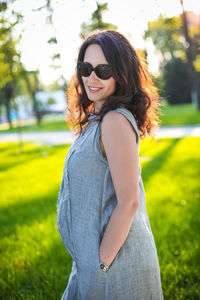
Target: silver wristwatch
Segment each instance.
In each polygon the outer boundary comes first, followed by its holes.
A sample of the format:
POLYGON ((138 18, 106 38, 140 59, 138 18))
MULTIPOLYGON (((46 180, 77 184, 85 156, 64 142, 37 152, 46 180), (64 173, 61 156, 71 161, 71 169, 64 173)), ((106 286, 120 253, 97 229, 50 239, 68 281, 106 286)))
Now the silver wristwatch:
POLYGON ((99 264, 100 268, 103 272, 107 272, 109 268, 105 263, 101 262, 99 264))

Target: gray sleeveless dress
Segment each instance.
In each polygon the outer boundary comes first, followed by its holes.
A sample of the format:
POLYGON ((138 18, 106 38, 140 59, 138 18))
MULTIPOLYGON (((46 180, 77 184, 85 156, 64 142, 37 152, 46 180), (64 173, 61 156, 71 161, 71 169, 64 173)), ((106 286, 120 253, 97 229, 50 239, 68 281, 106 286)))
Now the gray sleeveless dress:
MULTIPOLYGON (((68 283, 61 300, 159 300, 163 299, 158 258, 157 252, 146 209, 144 188, 141 176, 141 167, 139 164, 139 177, 138 181, 140 196, 140 204, 135 216, 127 238, 118 252, 109 269, 106 273, 102 272, 99 267, 99 249, 101 240, 103 236, 110 217, 117 203, 116 196, 107 160, 103 155, 99 144, 100 128, 100 124, 96 115, 91 115, 87 124, 71 146, 66 156, 57 205, 57 225, 62 240, 65 247, 73 259, 72 268, 68 283)), ((138 128, 133 115, 130 111, 125 108, 119 108, 114 110, 122 114, 129 120, 137 134, 138 156, 140 139, 138 128)))

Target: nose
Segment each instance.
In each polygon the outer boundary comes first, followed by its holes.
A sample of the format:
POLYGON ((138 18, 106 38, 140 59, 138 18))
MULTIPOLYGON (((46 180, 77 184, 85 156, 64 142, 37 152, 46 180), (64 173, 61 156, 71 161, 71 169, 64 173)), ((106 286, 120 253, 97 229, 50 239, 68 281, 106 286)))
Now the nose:
POLYGON ((88 78, 89 81, 90 79, 90 81, 98 79, 98 78, 94 71, 93 70, 88 78))

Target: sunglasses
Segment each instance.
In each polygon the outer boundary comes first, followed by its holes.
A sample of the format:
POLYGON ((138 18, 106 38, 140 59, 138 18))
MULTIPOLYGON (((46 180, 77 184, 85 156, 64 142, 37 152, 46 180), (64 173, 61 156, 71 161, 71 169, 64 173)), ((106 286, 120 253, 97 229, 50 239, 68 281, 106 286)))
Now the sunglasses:
POLYGON ((78 64, 78 71, 81 76, 85 77, 89 77, 93 70, 97 76, 98 77, 101 79, 106 80, 112 77, 112 71, 111 67, 107 64, 101 64, 97 65, 94 69, 93 67, 90 63, 86 62, 83 62, 79 61, 78 64))

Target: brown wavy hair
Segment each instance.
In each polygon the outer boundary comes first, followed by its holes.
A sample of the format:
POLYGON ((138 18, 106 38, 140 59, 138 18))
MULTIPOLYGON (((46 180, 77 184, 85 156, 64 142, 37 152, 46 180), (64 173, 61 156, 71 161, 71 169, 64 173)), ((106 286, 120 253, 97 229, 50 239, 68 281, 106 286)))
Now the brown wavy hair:
MULTIPOLYGON (((105 114, 109 111, 121 107, 127 108, 134 116, 140 133, 140 137, 142 138, 147 134, 153 137, 154 135, 153 131, 160 126, 160 120, 157 113, 161 113, 159 106, 160 107, 158 91, 154 84, 150 75, 147 70, 147 66, 146 62, 133 47, 125 36, 118 32, 113 30, 102 30, 100 31, 94 32, 86 38, 80 48, 78 56, 78 61, 84 61, 85 52, 88 46, 93 44, 97 44, 101 47, 105 57, 112 69, 113 73, 113 77, 116 81, 116 87, 115 92, 106 99, 102 106, 100 111, 96 114, 99 118, 99 122, 101 122, 105 114)), ((81 76, 77 71, 77 66, 76 71, 71 80, 66 92, 67 100, 68 117, 66 119, 70 128, 74 130, 78 127, 78 133, 81 133, 84 126, 88 122, 88 118, 94 111, 94 103, 88 99, 81 76)))

